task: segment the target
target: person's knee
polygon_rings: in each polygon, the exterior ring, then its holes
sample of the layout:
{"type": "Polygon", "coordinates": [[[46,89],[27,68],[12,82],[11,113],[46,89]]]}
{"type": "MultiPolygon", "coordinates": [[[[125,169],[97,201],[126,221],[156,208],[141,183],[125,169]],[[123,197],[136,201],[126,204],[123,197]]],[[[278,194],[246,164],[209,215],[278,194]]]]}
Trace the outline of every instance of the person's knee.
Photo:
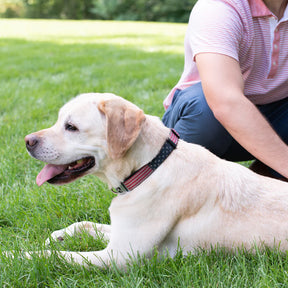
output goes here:
{"type": "Polygon", "coordinates": [[[183,117],[196,115],[200,113],[202,109],[201,106],[202,104],[200,99],[204,97],[203,92],[201,86],[199,88],[199,84],[194,85],[183,90],[176,90],[171,104],[165,112],[162,118],[164,125],[170,128],[175,128],[179,120],[183,117]]]}
{"type": "MultiPolygon", "coordinates": [[[[225,152],[228,148],[232,140],[231,136],[224,128],[214,116],[211,110],[206,108],[205,106],[200,109],[194,109],[194,113],[187,114],[183,113],[182,118],[176,123],[175,129],[180,135],[182,139],[190,143],[198,144],[206,148],[216,155],[221,157],[225,152]]],[[[192,110],[188,109],[188,113],[192,110]]]]}
{"type": "Polygon", "coordinates": [[[223,154],[230,144],[232,138],[214,116],[207,103],[201,87],[197,86],[196,89],[186,89],[182,91],[177,95],[177,99],[171,105],[164,115],[163,122],[167,127],[175,129],[179,134],[180,138],[190,143],[198,144],[204,146],[212,152],[219,156],[223,154]]]}

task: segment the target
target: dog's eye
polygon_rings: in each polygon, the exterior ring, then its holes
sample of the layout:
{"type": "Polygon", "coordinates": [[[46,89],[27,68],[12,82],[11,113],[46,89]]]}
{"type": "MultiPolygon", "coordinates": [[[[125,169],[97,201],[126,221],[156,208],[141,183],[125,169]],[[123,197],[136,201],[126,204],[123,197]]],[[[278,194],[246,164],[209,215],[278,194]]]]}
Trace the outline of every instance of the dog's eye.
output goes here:
{"type": "Polygon", "coordinates": [[[66,123],[65,126],[65,130],[73,132],[78,131],[78,128],[74,125],[70,123],[66,123]]]}

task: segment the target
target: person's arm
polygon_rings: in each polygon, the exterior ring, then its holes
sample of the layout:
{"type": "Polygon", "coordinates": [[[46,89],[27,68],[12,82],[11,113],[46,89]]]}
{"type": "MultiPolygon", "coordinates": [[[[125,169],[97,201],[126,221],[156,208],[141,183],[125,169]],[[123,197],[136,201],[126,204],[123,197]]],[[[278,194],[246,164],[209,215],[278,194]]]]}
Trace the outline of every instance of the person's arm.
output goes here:
{"type": "Polygon", "coordinates": [[[213,112],[216,118],[234,138],[239,143],[256,158],[278,172],[288,179],[288,146],[284,143],[266,120],[258,110],[256,106],[246,98],[243,91],[244,87],[243,77],[240,68],[239,63],[231,57],[220,54],[212,53],[200,53],[196,55],[196,61],[200,76],[204,93],[208,104],[213,112]]]}

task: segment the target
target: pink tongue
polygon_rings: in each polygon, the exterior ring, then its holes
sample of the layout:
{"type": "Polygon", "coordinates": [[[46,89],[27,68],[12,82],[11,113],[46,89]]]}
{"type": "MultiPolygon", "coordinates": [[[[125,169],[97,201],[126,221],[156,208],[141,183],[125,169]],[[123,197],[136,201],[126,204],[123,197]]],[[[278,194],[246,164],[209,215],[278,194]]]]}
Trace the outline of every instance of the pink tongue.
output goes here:
{"type": "Polygon", "coordinates": [[[40,186],[44,183],[57,175],[58,175],[65,171],[67,167],[67,165],[56,165],[48,164],[44,166],[44,167],[40,172],[37,177],[36,180],[37,185],[40,186]]]}

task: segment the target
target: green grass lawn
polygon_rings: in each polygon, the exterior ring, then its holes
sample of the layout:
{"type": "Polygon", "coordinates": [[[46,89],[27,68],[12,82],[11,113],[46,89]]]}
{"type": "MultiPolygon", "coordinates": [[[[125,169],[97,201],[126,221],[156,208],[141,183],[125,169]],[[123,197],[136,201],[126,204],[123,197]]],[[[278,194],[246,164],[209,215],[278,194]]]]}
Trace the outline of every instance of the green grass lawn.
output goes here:
{"type": "MultiPolygon", "coordinates": [[[[46,184],[39,188],[35,183],[35,179],[43,164],[29,157],[25,150],[24,135],[48,127],[56,121],[58,110],[65,102],[79,93],[88,92],[112,92],[124,97],[138,105],[147,113],[161,117],[163,110],[162,102],[169,91],[178,80],[183,68],[183,42],[186,26],[182,24],[86,21],[24,20],[0,20],[0,251],[42,250],[45,240],[51,232],[69,225],[74,222],[86,220],[104,223],[109,223],[108,208],[113,195],[104,184],[93,177],[87,177],[65,186],[55,187],[46,184]]],[[[208,255],[205,251],[183,258],[180,252],[174,260],[168,258],[157,261],[155,257],[150,260],[141,259],[137,262],[131,264],[126,272],[119,271],[115,268],[105,271],[92,267],[88,270],[84,268],[68,264],[54,256],[47,259],[36,257],[30,260],[0,256],[0,287],[212,287],[288,287],[288,266],[286,256],[269,250],[252,255],[241,251],[236,255],[220,250],[214,250],[208,255]]],[[[101,249],[105,243],[96,241],[85,235],[80,238],[68,239],[65,243],[55,244],[55,249],[90,250],[101,249]]]]}

